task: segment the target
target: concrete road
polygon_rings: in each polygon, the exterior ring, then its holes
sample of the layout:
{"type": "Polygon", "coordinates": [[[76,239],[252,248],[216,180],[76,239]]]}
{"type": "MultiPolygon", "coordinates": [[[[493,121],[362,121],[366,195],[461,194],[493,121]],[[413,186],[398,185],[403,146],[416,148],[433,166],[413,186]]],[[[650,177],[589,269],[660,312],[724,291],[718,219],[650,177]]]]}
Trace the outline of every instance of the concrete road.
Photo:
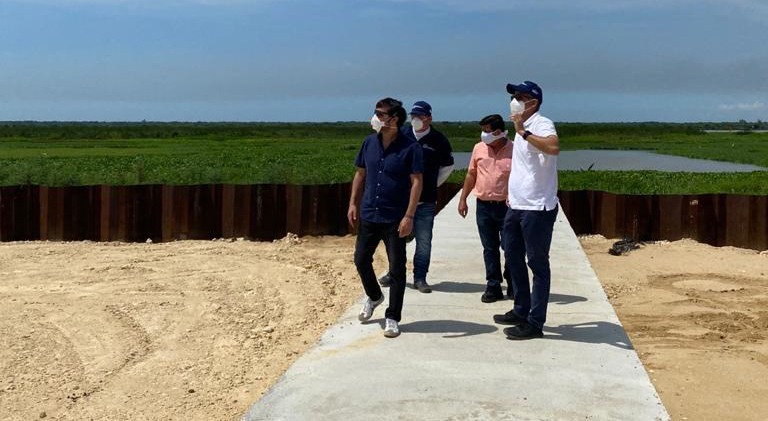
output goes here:
{"type": "Polygon", "coordinates": [[[565,217],[561,211],[556,224],[551,253],[553,280],[545,338],[526,341],[507,341],[501,327],[493,323],[492,315],[512,308],[509,300],[486,305],[479,300],[485,286],[482,251],[474,219],[474,201],[470,202],[470,215],[464,220],[455,213],[458,195],[436,219],[430,280],[435,292],[426,294],[407,288],[400,337],[391,340],[382,336],[384,304],[377,309],[372,320],[362,325],[356,318],[360,305],[356,303],[317,343],[290,368],[276,385],[244,415],[243,420],[303,421],[396,420],[666,420],[670,419],[565,217]]]}

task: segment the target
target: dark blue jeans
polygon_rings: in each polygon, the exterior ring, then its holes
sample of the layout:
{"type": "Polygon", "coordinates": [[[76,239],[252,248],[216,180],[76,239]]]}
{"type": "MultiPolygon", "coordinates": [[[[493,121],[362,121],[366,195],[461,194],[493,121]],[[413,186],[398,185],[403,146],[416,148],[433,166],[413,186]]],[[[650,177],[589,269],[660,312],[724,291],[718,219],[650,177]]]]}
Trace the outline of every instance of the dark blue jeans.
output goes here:
{"type": "Polygon", "coordinates": [[[546,314],[550,291],[550,281],[551,277],[549,259],[549,253],[554,223],[558,212],[558,206],[550,211],[543,210],[535,211],[509,209],[504,220],[505,258],[507,268],[511,276],[515,300],[514,305],[514,314],[527,319],[530,324],[542,330],[546,320],[546,314]],[[526,265],[526,256],[533,275],[532,290],[530,285],[526,265]]]}
{"type": "Polygon", "coordinates": [[[392,282],[389,291],[389,306],[385,312],[385,317],[400,321],[402,311],[406,280],[406,241],[398,235],[399,221],[387,224],[370,222],[361,219],[357,234],[354,261],[366,294],[371,300],[377,300],[383,296],[381,289],[377,281],[373,267],[373,256],[379,243],[383,241],[387,251],[392,282]]]}
{"type": "MultiPolygon", "coordinates": [[[[428,272],[431,258],[431,245],[433,233],[434,220],[436,211],[436,203],[420,203],[415,211],[412,234],[416,242],[413,264],[414,281],[426,281],[426,277],[428,272]]],[[[389,273],[390,275],[393,271],[390,266],[389,273]]]]}
{"type": "Polygon", "coordinates": [[[501,287],[502,277],[507,280],[507,284],[511,286],[511,281],[506,266],[502,275],[501,254],[500,250],[504,245],[502,240],[503,236],[503,226],[508,207],[504,202],[494,202],[477,199],[476,206],[476,220],[479,234],[483,249],[483,254],[486,272],[486,279],[488,287],[501,287]]]}
{"type": "Polygon", "coordinates": [[[413,223],[413,234],[416,243],[413,261],[413,267],[414,281],[425,281],[429,269],[431,254],[431,246],[436,207],[436,203],[422,203],[418,205],[415,213],[413,223]]]}

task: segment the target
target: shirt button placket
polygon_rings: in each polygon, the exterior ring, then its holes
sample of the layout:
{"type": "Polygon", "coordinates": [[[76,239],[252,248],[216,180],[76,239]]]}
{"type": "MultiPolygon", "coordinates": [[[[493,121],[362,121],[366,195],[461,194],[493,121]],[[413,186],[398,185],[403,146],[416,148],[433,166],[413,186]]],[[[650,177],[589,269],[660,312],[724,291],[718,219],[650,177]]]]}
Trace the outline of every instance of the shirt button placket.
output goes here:
{"type": "MultiPolygon", "coordinates": [[[[377,181],[377,184],[375,200],[376,205],[375,209],[378,213],[379,209],[378,205],[379,199],[379,195],[381,183],[377,181]]],[[[378,173],[380,174],[382,173],[384,158],[380,158],[378,167],[379,169],[378,173]]]]}

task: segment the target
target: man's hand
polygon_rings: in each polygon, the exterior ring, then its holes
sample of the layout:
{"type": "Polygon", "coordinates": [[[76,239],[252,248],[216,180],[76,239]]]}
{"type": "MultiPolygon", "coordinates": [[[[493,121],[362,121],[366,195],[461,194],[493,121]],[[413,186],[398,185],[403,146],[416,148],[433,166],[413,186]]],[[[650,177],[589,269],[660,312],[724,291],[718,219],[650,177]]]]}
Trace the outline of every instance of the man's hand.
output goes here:
{"type": "Polygon", "coordinates": [[[350,205],[348,209],[348,211],[347,215],[349,224],[354,228],[358,219],[358,213],[357,206],[355,205],[350,205]]]}
{"type": "Polygon", "coordinates": [[[465,199],[461,199],[459,202],[458,207],[458,211],[459,215],[465,218],[468,213],[468,207],[467,203],[465,199]]]}
{"type": "Polygon", "coordinates": [[[413,217],[405,216],[401,221],[398,230],[400,238],[404,238],[411,234],[413,227],[413,217]]]}
{"type": "Polygon", "coordinates": [[[513,114],[515,115],[510,114],[510,119],[514,122],[515,130],[519,135],[520,132],[524,132],[524,123],[522,118],[522,114],[513,114]]]}

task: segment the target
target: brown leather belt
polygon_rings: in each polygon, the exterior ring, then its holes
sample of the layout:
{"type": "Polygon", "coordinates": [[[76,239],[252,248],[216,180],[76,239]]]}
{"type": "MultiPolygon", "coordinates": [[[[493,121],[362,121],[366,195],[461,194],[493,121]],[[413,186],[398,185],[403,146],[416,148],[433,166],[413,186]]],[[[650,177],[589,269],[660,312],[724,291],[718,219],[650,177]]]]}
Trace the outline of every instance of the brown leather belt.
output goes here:
{"type": "Polygon", "coordinates": [[[505,200],[499,201],[488,200],[478,199],[480,198],[476,199],[481,202],[490,203],[488,204],[505,205],[506,207],[506,202],[505,200]]]}

